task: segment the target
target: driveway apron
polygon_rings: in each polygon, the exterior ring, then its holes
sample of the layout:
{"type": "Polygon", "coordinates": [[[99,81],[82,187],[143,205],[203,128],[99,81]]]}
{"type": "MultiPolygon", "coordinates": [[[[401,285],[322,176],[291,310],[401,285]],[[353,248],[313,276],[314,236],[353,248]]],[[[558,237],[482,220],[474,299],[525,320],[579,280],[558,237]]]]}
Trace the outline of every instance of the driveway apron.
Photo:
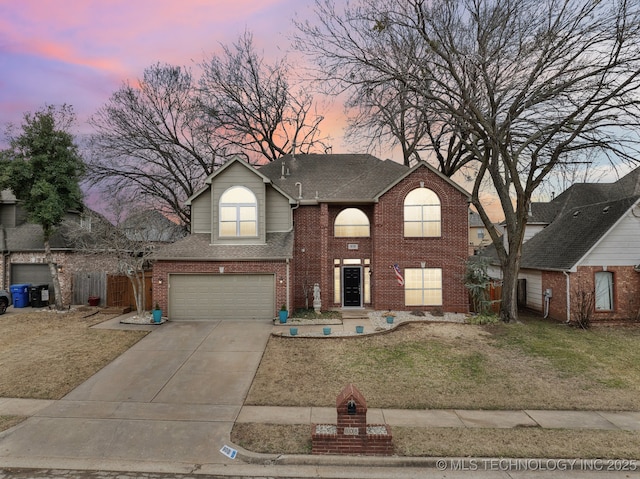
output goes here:
{"type": "Polygon", "coordinates": [[[7,466],[36,466],[40,464],[64,464],[68,461],[79,460],[96,464],[106,461],[180,462],[194,464],[230,462],[219,450],[229,439],[229,434],[249,389],[265,348],[272,326],[270,321],[229,321],[171,322],[162,325],[66,396],[15,428],[0,435],[0,464],[7,466]]]}

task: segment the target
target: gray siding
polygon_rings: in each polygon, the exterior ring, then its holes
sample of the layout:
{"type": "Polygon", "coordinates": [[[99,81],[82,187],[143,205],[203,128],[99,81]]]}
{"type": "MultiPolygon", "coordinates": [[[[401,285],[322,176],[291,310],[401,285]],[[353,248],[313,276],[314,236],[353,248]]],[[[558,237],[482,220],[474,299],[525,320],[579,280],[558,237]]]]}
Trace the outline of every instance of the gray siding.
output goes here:
{"type": "Polygon", "coordinates": [[[209,188],[191,202],[191,233],[211,233],[212,229],[211,194],[211,190],[209,188]]]}
{"type": "Polygon", "coordinates": [[[284,232],[292,230],[292,212],[288,199],[271,187],[266,187],[266,228],[267,232],[284,232]]]}
{"type": "Polygon", "coordinates": [[[626,266],[637,265],[640,261],[640,243],[637,241],[640,236],[640,219],[631,212],[627,212],[619,223],[612,228],[592,250],[583,259],[579,266],[626,266]]]}
{"type": "Polygon", "coordinates": [[[213,233],[212,238],[214,244],[248,244],[265,243],[266,231],[265,227],[266,219],[265,211],[266,207],[266,190],[264,182],[256,173],[239,163],[236,163],[231,165],[214,178],[212,186],[212,229],[213,233]],[[220,239],[219,235],[218,226],[219,198],[227,189],[234,186],[243,186],[251,190],[256,197],[258,204],[258,238],[244,238],[220,239]]]}

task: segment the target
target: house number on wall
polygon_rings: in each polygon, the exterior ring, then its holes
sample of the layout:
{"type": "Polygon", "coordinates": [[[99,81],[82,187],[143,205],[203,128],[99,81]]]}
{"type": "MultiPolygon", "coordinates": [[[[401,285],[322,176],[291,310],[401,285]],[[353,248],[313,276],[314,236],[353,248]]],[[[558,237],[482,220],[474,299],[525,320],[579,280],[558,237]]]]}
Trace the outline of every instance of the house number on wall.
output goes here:
{"type": "Polygon", "coordinates": [[[358,250],[358,244],[356,243],[352,243],[348,244],[348,250],[358,250]]]}
{"type": "Polygon", "coordinates": [[[353,427],[345,427],[344,430],[344,435],[359,435],[359,428],[353,427]]]}

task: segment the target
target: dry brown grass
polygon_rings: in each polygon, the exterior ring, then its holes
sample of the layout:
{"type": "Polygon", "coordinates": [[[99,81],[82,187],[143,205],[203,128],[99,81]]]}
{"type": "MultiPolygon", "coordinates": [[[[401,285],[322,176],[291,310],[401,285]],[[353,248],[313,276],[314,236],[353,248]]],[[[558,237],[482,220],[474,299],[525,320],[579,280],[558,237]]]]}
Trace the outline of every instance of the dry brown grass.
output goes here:
{"type": "MultiPolygon", "coordinates": [[[[414,428],[392,427],[394,453],[400,456],[419,457],[454,457],[565,458],[570,459],[579,458],[640,459],[640,433],[627,431],[571,430],[545,430],[537,428],[497,429],[414,428]]],[[[276,454],[309,454],[311,450],[311,429],[309,425],[280,425],[239,423],[234,426],[231,436],[232,441],[242,447],[256,452],[276,454]]]]}
{"type": "Polygon", "coordinates": [[[133,345],[148,333],[139,331],[120,331],[93,329],[89,327],[112,317],[101,314],[92,314],[92,310],[82,309],[63,313],[51,312],[32,312],[8,313],[0,317],[0,397],[47,399],[59,399],[133,345]]]}
{"type": "Polygon", "coordinates": [[[346,383],[354,383],[365,396],[369,407],[412,409],[434,408],[485,409],[571,409],[640,410],[640,352],[636,346],[640,330],[583,331],[550,324],[479,326],[445,323],[418,323],[404,326],[389,334],[365,337],[323,339],[271,337],[246,402],[251,405],[305,406],[334,406],[336,396],[346,383]]]}

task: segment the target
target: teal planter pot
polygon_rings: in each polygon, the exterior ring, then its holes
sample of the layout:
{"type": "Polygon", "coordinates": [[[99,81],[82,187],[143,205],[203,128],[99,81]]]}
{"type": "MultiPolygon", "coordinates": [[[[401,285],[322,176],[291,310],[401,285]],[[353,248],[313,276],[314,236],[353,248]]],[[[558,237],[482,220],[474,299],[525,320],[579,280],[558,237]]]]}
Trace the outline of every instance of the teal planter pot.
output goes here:
{"type": "Polygon", "coordinates": [[[364,330],[364,327],[362,326],[356,326],[355,329],[356,329],[356,333],[358,334],[362,334],[364,330]]]}
{"type": "Polygon", "coordinates": [[[386,322],[389,324],[393,324],[394,320],[394,317],[392,316],[387,316],[386,318],[386,322]]]}
{"type": "Polygon", "coordinates": [[[298,328],[292,327],[291,327],[289,331],[291,336],[296,336],[298,333],[298,328]]]}
{"type": "Polygon", "coordinates": [[[152,313],[153,319],[153,323],[161,323],[162,317],[162,310],[153,310],[152,313]]]}
{"type": "Polygon", "coordinates": [[[280,310],[279,313],[279,319],[280,323],[286,323],[288,316],[288,311],[284,310],[280,310]]]}
{"type": "Polygon", "coordinates": [[[324,327],[323,330],[323,334],[326,336],[331,334],[331,328],[329,327],[324,327]]]}

